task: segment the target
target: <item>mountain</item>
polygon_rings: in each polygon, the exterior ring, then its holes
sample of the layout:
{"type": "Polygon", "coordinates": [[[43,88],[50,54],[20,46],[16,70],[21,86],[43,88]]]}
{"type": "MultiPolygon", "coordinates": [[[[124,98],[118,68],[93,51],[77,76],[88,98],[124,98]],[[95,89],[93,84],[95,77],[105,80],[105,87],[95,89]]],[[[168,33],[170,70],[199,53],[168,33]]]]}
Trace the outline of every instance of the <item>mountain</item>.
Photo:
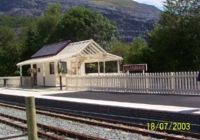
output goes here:
{"type": "Polygon", "coordinates": [[[81,6],[89,8],[98,11],[108,18],[113,21],[117,24],[119,33],[121,38],[126,41],[132,41],[133,38],[139,36],[137,35],[144,36],[145,36],[146,32],[152,29],[154,24],[159,20],[159,18],[161,11],[155,7],[153,6],[138,3],[134,1],[130,0],[0,0],[0,14],[4,15],[21,16],[39,16],[46,9],[49,4],[58,3],[60,3],[64,11],[69,9],[73,7],[81,6]]]}

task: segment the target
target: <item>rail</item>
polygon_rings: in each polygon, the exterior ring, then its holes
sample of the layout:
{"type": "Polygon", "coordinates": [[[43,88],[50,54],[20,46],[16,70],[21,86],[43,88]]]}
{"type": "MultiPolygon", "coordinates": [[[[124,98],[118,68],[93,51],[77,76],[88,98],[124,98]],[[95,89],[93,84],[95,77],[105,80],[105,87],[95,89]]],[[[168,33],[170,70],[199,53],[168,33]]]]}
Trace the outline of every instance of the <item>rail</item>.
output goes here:
{"type": "MultiPolygon", "coordinates": [[[[41,110],[37,110],[37,114],[40,114],[53,117],[69,120],[75,121],[78,122],[85,123],[90,125],[99,126],[112,129],[116,129],[128,132],[136,133],[148,136],[156,137],[157,138],[175,139],[178,140],[184,140],[188,139],[185,137],[199,138],[200,136],[199,134],[190,132],[180,131],[169,131],[171,130],[165,131],[163,134],[163,131],[149,131],[146,126],[141,124],[137,124],[121,122],[116,121],[112,120],[99,119],[91,117],[83,117],[79,115],[74,115],[66,113],[65,114],[56,112],[51,109],[51,112],[43,110],[39,109],[41,110]],[[173,134],[175,135],[170,135],[173,134]]],[[[20,106],[12,105],[10,104],[0,103],[0,106],[12,108],[20,110],[25,111],[25,108],[20,106]]],[[[5,115],[4,114],[3,116],[7,116],[9,117],[11,116],[5,115]]],[[[1,113],[0,116],[2,116],[2,115],[1,113]]],[[[17,118],[14,119],[17,120],[17,118]]]]}
{"type": "MultiPolygon", "coordinates": [[[[44,138],[48,138],[52,140],[64,140],[68,137],[69,138],[73,138],[83,140],[107,140],[102,138],[87,135],[78,133],[76,132],[70,131],[56,127],[44,125],[44,124],[37,123],[37,126],[41,129],[38,132],[39,137],[44,138]],[[55,134],[49,134],[50,132],[55,134]],[[65,136],[66,138],[62,137],[65,136]]],[[[0,113],[0,122],[4,123],[8,125],[10,125],[23,130],[24,131],[28,130],[27,129],[27,127],[23,125],[27,123],[27,121],[23,119],[8,115],[0,113]]]]}

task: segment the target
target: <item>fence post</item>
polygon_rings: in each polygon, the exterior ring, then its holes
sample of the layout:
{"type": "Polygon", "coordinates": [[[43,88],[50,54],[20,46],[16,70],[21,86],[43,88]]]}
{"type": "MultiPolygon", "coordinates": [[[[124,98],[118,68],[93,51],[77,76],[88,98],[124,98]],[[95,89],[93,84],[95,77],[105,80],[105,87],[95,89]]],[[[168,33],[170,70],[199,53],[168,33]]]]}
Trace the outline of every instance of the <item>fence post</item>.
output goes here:
{"type": "Polygon", "coordinates": [[[172,72],[171,73],[171,89],[174,94],[175,92],[175,79],[174,74],[176,73],[172,72]]]}
{"type": "Polygon", "coordinates": [[[125,92],[128,92],[128,86],[129,82],[128,84],[128,78],[130,75],[131,74],[127,73],[124,75],[125,83],[125,92]]]}
{"type": "Polygon", "coordinates": [[[28,135],[28,140],[38,140],[37,131],[36,117],[35,102],[35,98],[33,97],[27,97],[25,98],[26,108],[26,115],[27,119],[28,135]]]}
{"type": "Polygon", "coordinates": [[[146,88],[146,92],[149,93],[149,74],[148,73],[144,73],[145,75],[145,79],[146,85],[145,83],[146,87],[144,88],[146,88]]]}

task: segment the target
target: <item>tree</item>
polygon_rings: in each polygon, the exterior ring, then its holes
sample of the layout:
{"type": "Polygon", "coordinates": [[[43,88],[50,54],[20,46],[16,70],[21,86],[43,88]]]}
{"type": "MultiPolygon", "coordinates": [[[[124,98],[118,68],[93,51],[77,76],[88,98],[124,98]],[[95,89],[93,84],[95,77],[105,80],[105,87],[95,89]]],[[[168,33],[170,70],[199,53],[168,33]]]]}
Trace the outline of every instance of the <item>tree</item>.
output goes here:
{"type": "Polygon", "coordinates": [[[93,39],[104,47],[104,48],[109,49],[108,47],[110,42],[114,38],[117,36],[116,27],[106,18],[99,13],[90,10],[85,8],[81,8],[79,7],[77,8],[73,8],[66,12],[63,17],[58,27],[58,31],[57,35],[61,38],[59,39],[64,40],[68,39],[72,41],[79,41],[89,39],[93,39]]]}
{"type": "Polygon", "coordinates": [[[16,70],[16,64],[19,60],[20,52],[20,46],[17,40],[15,32],[10,28],[6,27],[0,27],[0,76],[7,76],[14,75],[14,74],[16,70]]]}
{"type": "Polygon", "coordinates": [[[151,55],[152,51],[148,46],[147,42],[143,39],[139,37],[137,39],[136,37],[132,43],[131,43],[126,56],[126,61],[129,63],[135,64],[140,63],[148,63],[149,61],[150,53],[151,55]]]}
{"type": "Polygon", "coordinates": [[[200,10],[198,0],[177,0],[175,1],[171,0],[167,0],[165,4],[165,10],[161,16],[159,23],[155,28],[149,35],[149,41],[148,39],[149,46],[155,51],[152,55],[153,60],[152,60],[151,64],[153,67],[153,71],[175,71],[198,70],[200,67],[200,33],[199,35],[200,29],[200,10]]]}
{"type": "MultiPolygon", "coordinates": [[[[113,40],[111,44],[111,48],[110,52],[117,55],[123,57],[121,58],[125,58],[127,55],[130,45],[129,43],[118,41],[120,40],[114,39],[116,40],[113,40]]],[[[126,63],[126,60],[125,61],[126,63]]]]}
{"type": "Polygon", "coordinates": [[[129,64],[145,63],[149,64],[149,63],[151,60],[151,55],[153,52],[154,51],[150,48],[148,46],[147,42],[143,39],[139,37],[138,37],[134,39],[133,42],[130,43],[122,42],[118,40],[114,40],[112,43],[111,53],[118,55],[124,58],[124,63],[129,64]]]}
{"type": "Polygon", "coordinates": [[[49,6],[42,16],[38,18],[37,23],[36,23],[38,31],[40,38],[44,39],[43,40],[43,43],[55,43],[55,41],[58,41],[57,35],[56,33],[57,27],[63,15],[62,16],[61,5],[59,4],[52,4],[54,5],[49,5],[49,6]]]}
{"type": "Polygon", "coordinates": [[[59,23],[62,16],[61,7],[59,4],[55,4],[53,5],[49,5],[49,6],[42,16],[38,17],[40,18],[35,19],[35,22],[31,23],[26,32],[27,36],[25,40],[25,46],[23,54],[23,60],[28,59],[45,44],[53,43],[59,40],[56,33],[58,23],[59,23]]]}
{"type": "Polygon", "coordinates": [[[93,39],[99,43],[104,46],[109,46],[109,42],[115,37],[116,37],[116,28],[108,19],[104,17],[100,14],[85,8],[73,8],[68,11],[64,14],[62,14],[61,10],[61,6],[58,4],[54,5],[50,5],[44,13],[44,14],[35,20],[28,28],[26,32],[27,38],[26,36],[25,42],[25,46],[23,54],[23,60],[28,59],[38,50],[43,46],[47,44],[53,43],[66,40],[76,41],[80,41],[88,39],[93,39]]]}

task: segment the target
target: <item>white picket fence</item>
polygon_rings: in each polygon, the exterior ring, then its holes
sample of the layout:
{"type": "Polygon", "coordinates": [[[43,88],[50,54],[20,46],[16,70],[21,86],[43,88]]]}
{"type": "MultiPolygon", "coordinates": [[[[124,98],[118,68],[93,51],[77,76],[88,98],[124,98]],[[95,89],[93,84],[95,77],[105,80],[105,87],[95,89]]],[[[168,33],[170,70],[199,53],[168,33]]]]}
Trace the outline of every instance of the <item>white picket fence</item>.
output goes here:
{"type": "Polygon", "coordinates": [[[134,93],[143,93],[164,94],[171,94],[192,95],[200,95],[200,82],[197,81],[198,72],[172,72],[168,73],[146,73],[142,74],[142,73],[131,74],[99,75],[77,76],[67,76],[66,79],[66,89],[80,90],[101,91],[127,92],[134,93]]]}

